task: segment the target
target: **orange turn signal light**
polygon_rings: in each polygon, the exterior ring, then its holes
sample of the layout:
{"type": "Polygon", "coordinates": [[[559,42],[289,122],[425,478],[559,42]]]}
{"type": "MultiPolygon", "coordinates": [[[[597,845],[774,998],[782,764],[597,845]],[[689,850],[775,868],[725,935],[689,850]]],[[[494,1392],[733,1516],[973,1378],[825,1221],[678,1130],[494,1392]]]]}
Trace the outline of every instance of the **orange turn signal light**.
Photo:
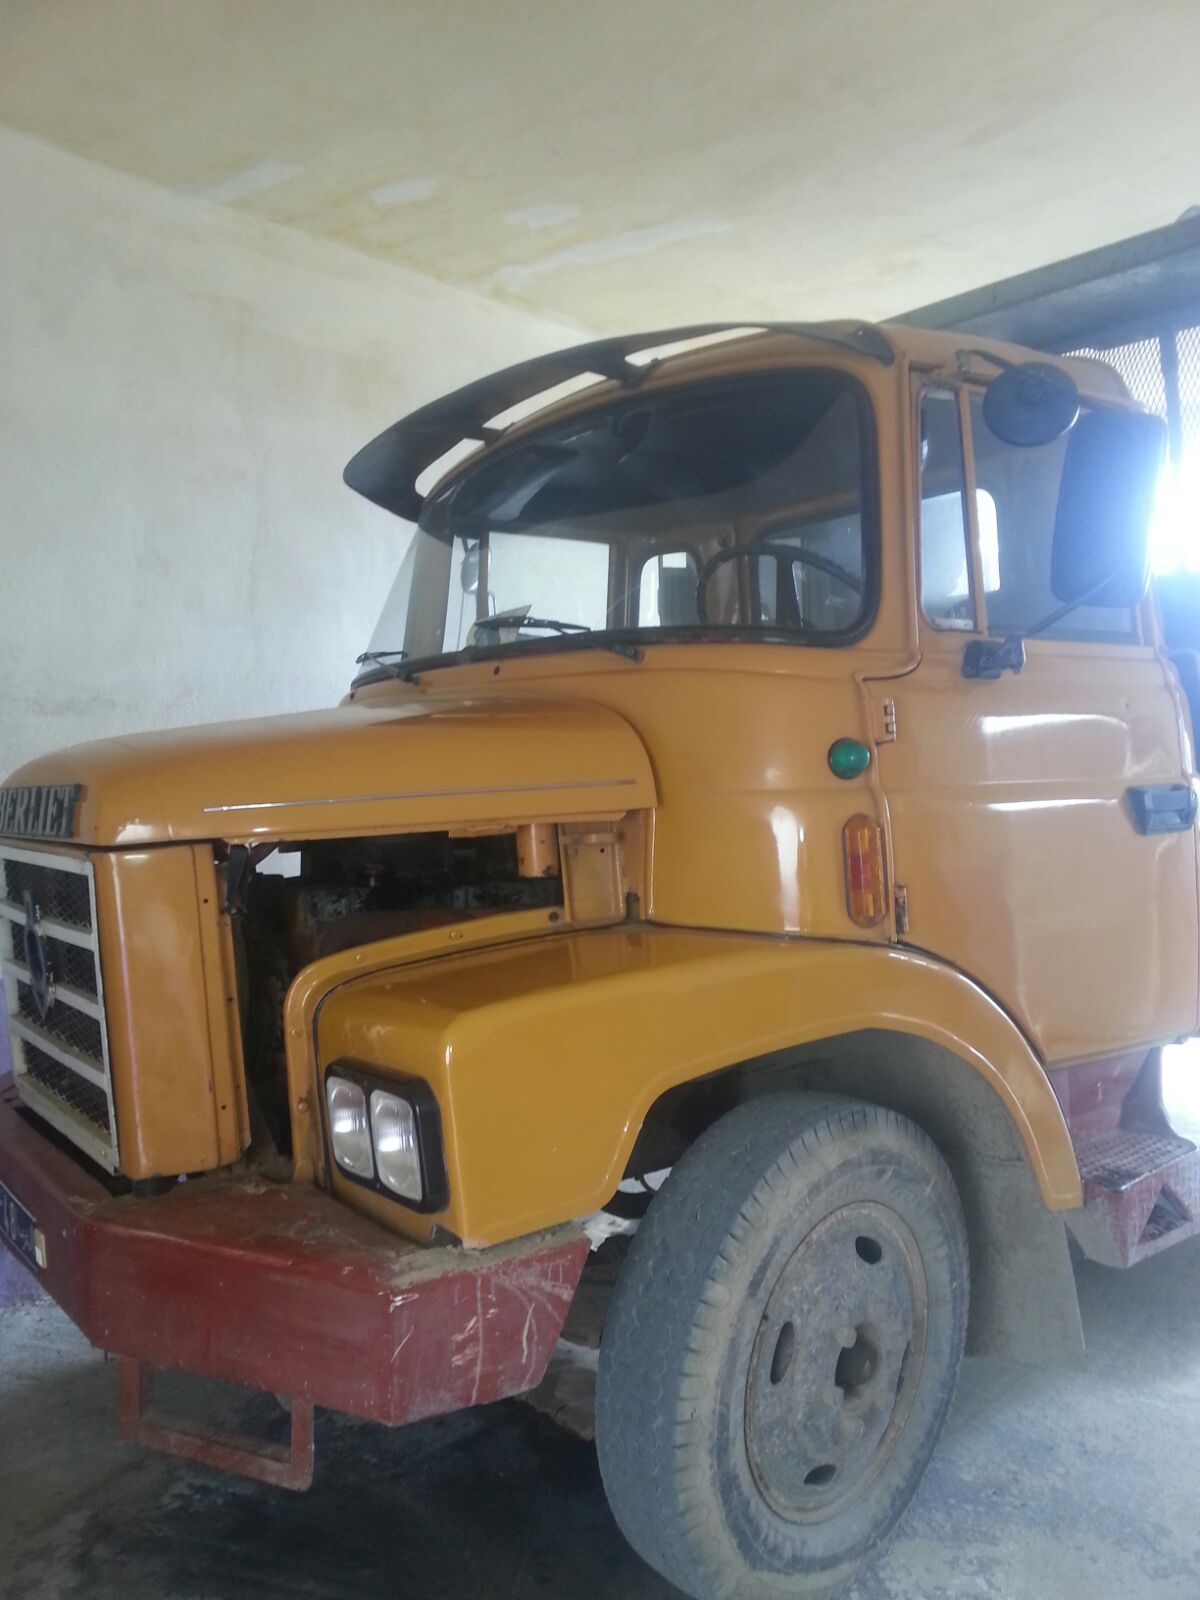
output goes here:
{"type": "Polygon", "coordinates": [[[843,828],[843,851],[847,909],[852,921],[859,927],[873,927],[886,916],[887,904],[882,833],[878,822],[868,815],[859,813],[850,817],[843,828]]]}

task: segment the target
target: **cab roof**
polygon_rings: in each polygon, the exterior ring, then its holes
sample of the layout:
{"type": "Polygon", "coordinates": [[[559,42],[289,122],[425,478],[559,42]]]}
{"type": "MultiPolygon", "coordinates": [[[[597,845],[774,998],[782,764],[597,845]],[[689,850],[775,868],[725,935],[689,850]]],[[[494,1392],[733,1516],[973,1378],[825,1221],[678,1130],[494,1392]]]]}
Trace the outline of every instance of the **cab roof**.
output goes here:
{"type": "Polygon", "coordinates": [[[900,361],[925,369],[953,368],[964,354],[1011,361],[1042,359],[1064,367],[1087,399],[1129,401],[1127,389],[1113,368],[1093,359],[1050,356],[997,340],[895,324],[835,321],[811,324],[708,324],[615,337],[536,357],[470,383],[404,417],[364,446],[346,466],[343,480],[365,498],[403,518],[415,521],[433,484],[420,485],[438,465],[437,482],[463,460],[463,446],[481,449],[599,401],[670,383],[781,365],[837,346],[860,362],[890,366],[900,361]]]}

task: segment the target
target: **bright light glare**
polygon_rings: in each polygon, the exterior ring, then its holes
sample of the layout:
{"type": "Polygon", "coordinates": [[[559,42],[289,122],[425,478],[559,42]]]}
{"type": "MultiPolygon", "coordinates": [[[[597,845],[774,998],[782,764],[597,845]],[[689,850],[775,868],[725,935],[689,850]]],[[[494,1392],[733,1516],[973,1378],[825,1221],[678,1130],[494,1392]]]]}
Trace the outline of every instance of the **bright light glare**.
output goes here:
{"type": "Polygon", "coordinates": [[[1161,473],[1152,516],[1150,537],[1152,569],[1156,575],[1200,570],[1200,451],[1185,452],[1183,462],[1166,464],[1161,473]]]}

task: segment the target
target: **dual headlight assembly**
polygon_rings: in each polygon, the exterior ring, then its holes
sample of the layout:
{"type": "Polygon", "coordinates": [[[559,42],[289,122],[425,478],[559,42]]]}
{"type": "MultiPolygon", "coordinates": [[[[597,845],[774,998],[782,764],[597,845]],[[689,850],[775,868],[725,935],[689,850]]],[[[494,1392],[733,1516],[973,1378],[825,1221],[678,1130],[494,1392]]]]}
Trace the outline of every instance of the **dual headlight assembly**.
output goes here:
{"type": "Polygon", "coordinates": [[[427,1083],[415,1078],[378,1078],[342,1061],[327,1070],[325,1089],[325,1111],[330,1147],[337,1166],[347,1177],[371,1189],[390,1196],[419,1211],[441,1211],[449,1199],[437,1101],[427,1083]]]}

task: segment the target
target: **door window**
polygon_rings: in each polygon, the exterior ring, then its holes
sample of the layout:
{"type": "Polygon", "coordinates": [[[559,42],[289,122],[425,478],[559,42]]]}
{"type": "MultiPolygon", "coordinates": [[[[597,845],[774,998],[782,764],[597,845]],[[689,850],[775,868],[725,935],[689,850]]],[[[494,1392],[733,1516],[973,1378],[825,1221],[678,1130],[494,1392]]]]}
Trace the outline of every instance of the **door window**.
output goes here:
{"type": "MultiPolygon", "coordinates": [[[[957,396],[950,391],[931,389],[922,394],[920,423],[921,483],[920,532],[921,601],[925,616],[936,628],[972,631],[975,625],[963,450],[957,396]]],[[[981,570],[986,593],[998,588],[998,551],[996,505],[987,488],[976,488],[977,520],[981,550],[981,570]]]]}
{"type": "Polygon", "coordinates": [[[922,394],[920,416],[920,556],[922,608],[927,619],[938,628],[972,630],[975,624],[970,565],[962,443],[956,394],[931,388],[922,394]]]}

